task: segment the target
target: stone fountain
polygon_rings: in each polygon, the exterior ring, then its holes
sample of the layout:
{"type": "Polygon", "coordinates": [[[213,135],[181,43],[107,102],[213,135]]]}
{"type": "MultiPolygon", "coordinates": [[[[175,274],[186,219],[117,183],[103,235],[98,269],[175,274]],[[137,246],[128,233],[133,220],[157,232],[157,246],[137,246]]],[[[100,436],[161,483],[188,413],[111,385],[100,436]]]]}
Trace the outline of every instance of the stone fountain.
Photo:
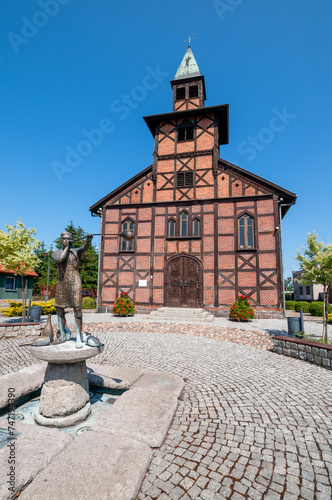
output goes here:
{"type": "Polygon", "coordinates": [[[89,399],[89,388],[86,364],[86,360],[99,354],[104,346],[93,336],[86,337],[82,330],[82,286],[78,266],[83,255],[90,247],[92,235],[88,236],[85,245],[79,248],[72,248],[71,244],[73,240],[72,234],[66,231],[61,234],[62,250],[55,251],[52,256],[57,265],[59,274],[59,280],[56,291],[55,306],[58,318],[59,330],[55,340],[53,336],[53,330],[50,316],[43,332],[41,339],[31,345],[31,355],[38,359],[48,362],[41,394],[39,411],[34,415],[37,423],[44,426],[67,427],[74,425],[86,419],[92,410],[89,399]],[[66,324],[65,311],[69,306],[74,309],[76,332],[76,342],[70,339],[71,333],[66,324]]]}
{"type": "Polygon", "coordinates": [[[45,374],[44,382],[41,393],[39,410],[35,413],[35,420],[40,425],[58,427],[69,427],[78,423],[86,419],[89,415],[91,411],[91,407],[89,399],[89,388],[86,364],[86,360],[95,356],[101,352],[104,347],[91,347],[85,344],[83,348],[77,349],[74,341],[68,341],[62,344],[45,346],[31,346],[31,354],[36,358],[48,362],[45,374]]]}

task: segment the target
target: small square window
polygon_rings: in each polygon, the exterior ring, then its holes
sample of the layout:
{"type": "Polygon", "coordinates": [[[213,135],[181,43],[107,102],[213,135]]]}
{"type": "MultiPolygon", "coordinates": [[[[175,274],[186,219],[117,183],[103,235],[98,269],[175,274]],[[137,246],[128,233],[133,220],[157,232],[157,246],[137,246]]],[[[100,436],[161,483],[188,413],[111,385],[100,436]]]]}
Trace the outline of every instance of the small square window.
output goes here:
{"type": "Polygon", "coordinates": [[[15,277],[11,277],[7,276],[6,279],[6,286],[5,290],[8,291],[14,291],[15,289],[15,277]]]}
{"type": "Polygon", "coordinates": [[[183,125],[179,126],[178,131],[178,141],[186,141],[193,140],[194,136],[194,126],[190,124],[191,125],[183,125]]]}
{"type": "Polygon", "coordinates": [[[184,100],[185,98],[185,87],[180,87],[176,89],[176,100],[184,100]]]}
{"type": "Polygon", "coordinates": [[[189,98],[193,98],[198,97],[198,86],[196,85],[194,85],[189,87],[189,98]]]}

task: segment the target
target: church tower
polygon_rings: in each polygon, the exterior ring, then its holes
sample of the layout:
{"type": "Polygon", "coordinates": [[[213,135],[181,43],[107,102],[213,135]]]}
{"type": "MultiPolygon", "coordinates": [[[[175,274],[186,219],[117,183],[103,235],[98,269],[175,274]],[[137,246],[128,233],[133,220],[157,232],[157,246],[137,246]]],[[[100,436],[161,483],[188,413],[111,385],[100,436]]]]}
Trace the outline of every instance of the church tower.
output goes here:
{"type": "Polygon", "coordinates": [[[173,92],[173,112],[144,117],[147,124],[155,140],[155,146],[153,157],[154,201],[177,201],[189,199],[202,199],[218,197],[217,178],[219,151],[219,145],[228,144],[228,104],[211,107],[205,107],[206,94],[204,77],[200,71],[190,46],[190,44],[171,84],[173,92]]]}

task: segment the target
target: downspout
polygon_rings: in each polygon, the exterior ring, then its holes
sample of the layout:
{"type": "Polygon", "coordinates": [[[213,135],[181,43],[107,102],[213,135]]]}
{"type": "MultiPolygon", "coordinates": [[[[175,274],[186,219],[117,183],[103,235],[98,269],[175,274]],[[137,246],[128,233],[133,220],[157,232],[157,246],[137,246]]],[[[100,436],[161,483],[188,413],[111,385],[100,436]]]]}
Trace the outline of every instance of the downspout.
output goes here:
{"type": "MultiPolygon", "coordinates": [[[[295,204],[295,200],[293,203],[286,204],[282,204],[282,202],[279,206],[279,231],[280,253],[281,275],[282,292],[283,310],[284,319],[285,318],[287,318],[286,312],[285,301],[285,294],[284,273],[283,252],[282,230],[282,215],[281,211],[282,207],[289,207],[295,204]]],[[[281,199],[280,197],[279,201],[283,201],[282,197],[281,199]]]]}
{"type": "MultiPolygon", "coordinates": [[[[96,308],[97,314],[99,311],[99,298],[100,300],[99,294],[100,274],[100,266],[101,254],[102,238],[102,234],[100,234],[99,242],[98,257],[98,264],[97,283],[97,291],[96,304],[96,308]]],[[[94,217],[100,217],[100,233],[102,233],[103,213],[102,211],[97,211],[100,212],[96,214],[92,213],[90,214],[94,217]]]]}

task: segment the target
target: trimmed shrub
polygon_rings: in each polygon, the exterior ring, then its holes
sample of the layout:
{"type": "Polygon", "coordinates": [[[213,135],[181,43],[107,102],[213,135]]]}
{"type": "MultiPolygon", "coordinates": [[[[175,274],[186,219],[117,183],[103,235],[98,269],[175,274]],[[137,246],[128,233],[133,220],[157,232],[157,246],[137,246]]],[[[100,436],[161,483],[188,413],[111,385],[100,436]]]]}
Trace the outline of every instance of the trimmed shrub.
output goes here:
{"type": "Polygon", "coordinates": [[[128,296],[126,292],[122,292],[118,298],[117,298],[112,310],[112,314],[120,316],[134,315],[135,311],[135,307],[134,304],[128,296]]]}
{"type": "Polygon", "coordinates": [[[332,314],[328,314],[328,324],[332,324],[332,314]]]}
{"type": "MultiPolygon", "coordinates": [[[[3,314],[10,317],[18,317],[22,316],[22,302],[8,301],[11,307],[5,308],[0,309],[3,314]]],[[[51,299],[46,302],[31,302],[31,306],[42,306],[42,315],[55,314],[56,312],[54,305],[55,299],[51,299]]],[[[28,304],[27,309],[28,311],[28,304]]]]}
{"type": "Polygon", "coordinates": [[[295,310],[295,306],[296,302],[294,301],[285,301],[285,304],[286,310],[295,310]]]}
{"type": "MultiPolygon", "coordinates": [[[[309,311],[312,316],[323,317],[324,315],[324,303],[320,301],[316,301],[318,302],[314,302],[310,303],[309,307],[309,311]]],[[[328,312],[329,314],[332,313],[332,307],[329,303],[328,308],[328,312]]]]}
{"type": "Polygon", "coordinates": [[[251,307],[247,296],[239,295],[234,303],[231,307],[229,313],[229,319],[240,321],[248,321],[251,319],[255,318],[254,310],[251,307]]]}
{"type": "Polygon", "coordinates": [[[309,303],[305,301],[299,301],[295,303],[295,311],[300,312],[300,309],[302,309],[304,313],[309,313],[309,303]]]}
{"type": "Polygon", "coordinates": [[[82,302],[82,309],[95,309],[96,307],[96,302],[94,298],[90,297],[83,297],[82,302]]]}

